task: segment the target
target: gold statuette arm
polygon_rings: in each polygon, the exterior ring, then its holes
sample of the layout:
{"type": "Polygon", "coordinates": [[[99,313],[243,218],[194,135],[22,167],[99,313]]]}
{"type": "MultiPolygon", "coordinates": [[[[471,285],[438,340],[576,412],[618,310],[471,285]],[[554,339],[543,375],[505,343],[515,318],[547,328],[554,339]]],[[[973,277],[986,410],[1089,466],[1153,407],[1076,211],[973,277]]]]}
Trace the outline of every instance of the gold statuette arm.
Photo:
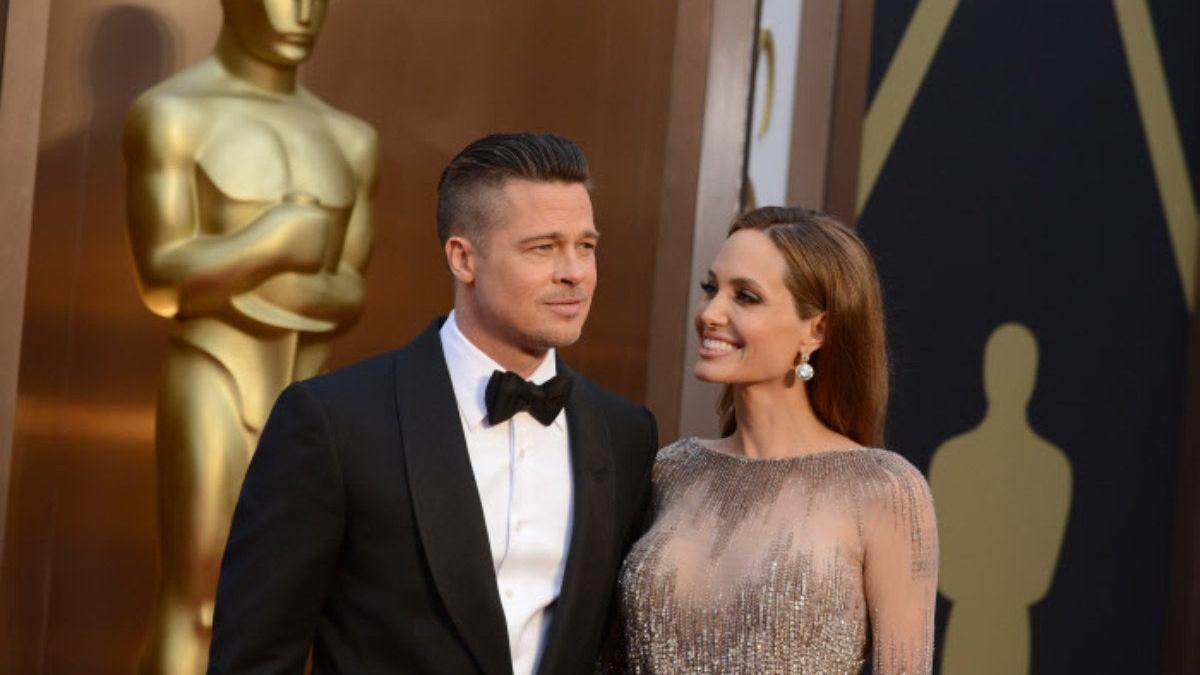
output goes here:
{"type": "Polygon", "coordinates": [[[194,314],[218,308],[232,296],[252,288],[269,277],[284,271],[314,272],[320,267],[329,226],[329,216],[316,206],[289,202],[272,207],[242,228],[223,234],[201,234],[195,184],[197,138],[204,136],[203,119],[186,103],[163,98],[135,102],[127,121],[124,144],[128,176],[127,195],[130,235],[144,300],[151,310],[166,317],[194,314]]]}
{"type": "Polygon", "coordinates": [[[354,169],[358,182],[355,200],[349,217],[340,256],[332,267],[315,274],[284,273],[267,280],[259,289],[267,297],[288,298],[287,305],[291,310],[303,316],[335,323],[339,332],[351,326],[362,312],[365,296],[364,272],[370,257],[373,238],[373,208],[376,189],[379,146],[374,130],[364,124],[342,137],[348,160],[354,169]]]}
{"type": "Polygon", "coordinates": [[[339,292],[334,296],[348,311],[343,317],[343,321],[354,321],[362,310],[365,290],[363,275],[370,258],[374,238],[373,215],[375,196],[377,190],[380,147],[377,134],[374,129],[365,124],[356,124],[352,134],[343,134],[348,157],[359,179],[359,185],[354,206],[347,227],[344,246],[333,285],[339,292]]]}
{"type": "Polygon", "coordinates": [[[343,137],[347,147],[347,156],[360,180],[354,205],[347,226],[344,245],[336,272],[329,280],[327,291],[322,297],[327,301],[335,321],[344,326],[354,321],[362,311],[365,291],[364,273],[370,258],[374,236],[373,209],[378,180],[379,146],[377,134],[371,127],[364,124],[354,129],[353,138],[343,137]]]}
{"type": "Polygon", "coordinates": [[[370,258],[374,236],[373,211],[378,182],[380,147],[377,134],[374,129],[364,123],[356,128],[353,141],[347,140],[347,156],[359,180],[355,203],[348,223],[341,260],[342,266],[356,271],[361,275],[365,270],[370,258]]]}
{"type": "Polygon", "coordinates": [[[274,276],[257,288],[258,293],[269,298],[287,298],[287,305],[290,311],[308,318],[332,323],[339,329],[348,327],[360,315],[363,305],[365,288],[362,274],[342,261],[335,273],[321,271],[315,274],[285,273],[274,276]]]}

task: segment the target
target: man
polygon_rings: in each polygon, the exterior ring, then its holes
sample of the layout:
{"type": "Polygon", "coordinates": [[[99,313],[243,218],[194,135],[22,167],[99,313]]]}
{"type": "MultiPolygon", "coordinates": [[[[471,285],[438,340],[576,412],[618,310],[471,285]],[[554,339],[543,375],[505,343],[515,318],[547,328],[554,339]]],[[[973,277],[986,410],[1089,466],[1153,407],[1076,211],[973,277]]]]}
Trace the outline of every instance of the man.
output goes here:
{"type": "Polygon", "coordinates": [[[198,675],[205,670],[219,565],[242,478],[273,401],[289,383],[320,373],[336,336],[355,323],[364,305],[363,274],[371,248],[373,194],[377,177],[378,136],[367,123],[327,105],[297,83],[298,70],[312,52],[324,21],[327,0],[222,0],[224,22],[213,54],[141,94],[129,112],[124,135],[129,233],[142,298],[151,311],[170,319],[171,338],[164,362],[156,422],[161,578],[142,663],[142,672],[198,675]]]}
{"type": "Polygon", "coordinates": [[[645,507],[657,434],[653,415],[604,391],[567,368],[554,352],[579,338],[596,285],[596,243],[586,159],[571,141],[551,135],[493,135],[469,145],[445,169],[438,188],[438,231],[455,284],[455,310],[402,349],[287,388],[276,403],[252,462],[237,506],[220,576],[209,672],[299,672],[311,644],[316,673],[591,673],[621,560],[645,507]]]}

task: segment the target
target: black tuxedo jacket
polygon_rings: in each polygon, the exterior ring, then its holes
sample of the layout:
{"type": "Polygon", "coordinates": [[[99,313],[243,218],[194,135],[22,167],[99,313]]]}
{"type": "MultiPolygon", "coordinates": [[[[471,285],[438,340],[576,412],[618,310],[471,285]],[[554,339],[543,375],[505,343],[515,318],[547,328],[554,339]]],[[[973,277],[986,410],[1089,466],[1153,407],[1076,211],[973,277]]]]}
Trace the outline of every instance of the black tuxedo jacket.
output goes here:
{"type": "MultiPolygon", "coordinates": [[[[242,486],[220,572],[209,673],[300,673],[311,645],[315,673],[423,673],[512,675],[505,620],[496,585],[483,515],[436,322],[407,347],[289,387],[276,402],[242,486]]],[[[618,567],[639,526],[649,492],[649,474],[658,441],[653,415],[574,374],[574,388],[566,406],[574,486],[572,533],[561,591],[544,645],[539,674],[591,673],[610,606],[618,567]]]]}

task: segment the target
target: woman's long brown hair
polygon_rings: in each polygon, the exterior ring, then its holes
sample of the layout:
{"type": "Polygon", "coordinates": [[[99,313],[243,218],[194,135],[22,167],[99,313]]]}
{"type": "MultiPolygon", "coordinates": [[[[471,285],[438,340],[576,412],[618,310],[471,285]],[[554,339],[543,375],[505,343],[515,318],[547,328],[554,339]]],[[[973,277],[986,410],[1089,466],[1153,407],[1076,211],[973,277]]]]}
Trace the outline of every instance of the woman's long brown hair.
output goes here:
{"type": "MultiPolygon", "coordinates": [[[[826,312],[824,342],[810,358],[816,376],[806,384],[809,399],[818,419],[829,428],[865,446],[881,447],[888,395],[888,371],[881,289],[873,260],[860,238],[846,226],[824,213],[803,208],[765,207],[742,214],[731,226],[729,233],[752,229],[766,233],[784,257],[788,270],[785,281],[801,318],[808,319],[826,312]]],[[[718,407],[724,437],[737,430],[732,389],[726,386],[718,407]]]]}

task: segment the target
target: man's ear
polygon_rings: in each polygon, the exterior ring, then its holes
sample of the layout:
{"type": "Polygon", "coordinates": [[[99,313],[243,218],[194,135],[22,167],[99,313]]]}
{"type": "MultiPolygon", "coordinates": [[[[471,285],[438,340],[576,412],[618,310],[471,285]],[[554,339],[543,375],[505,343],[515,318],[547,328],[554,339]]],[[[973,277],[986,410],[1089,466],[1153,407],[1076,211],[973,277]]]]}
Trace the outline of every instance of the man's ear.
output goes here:
{"type": "Polygon", "coordinates": [[[453,236],[446,241],[444,249],[450,271],[458,282],[469,285],[474,281],[476,273],[476,267],[478,260],[478,254],[472,242],[463,237],[453,236]]]}

